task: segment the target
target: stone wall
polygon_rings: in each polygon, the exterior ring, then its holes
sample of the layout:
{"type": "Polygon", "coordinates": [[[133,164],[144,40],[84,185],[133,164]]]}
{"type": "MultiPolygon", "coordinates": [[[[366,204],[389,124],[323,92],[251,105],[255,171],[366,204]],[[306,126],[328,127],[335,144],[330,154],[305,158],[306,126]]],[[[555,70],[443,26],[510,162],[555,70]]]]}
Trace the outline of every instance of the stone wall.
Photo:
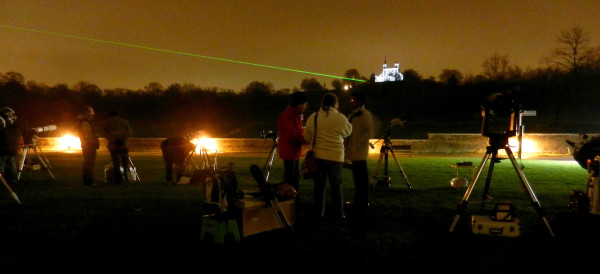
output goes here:
{"type": "MultiPolygon", "coordinates": [[[[458,154],[485,153],[488,143],[488,138],[478,134],[429,134],[428,139],[391,139],[392,147],[398,146],[411,145],[411,154],[458,154]]],[[[528,151],[523,147],[523,153],[544,154],[568,154],[571,152],[566,140],[577,142],[581,139],[578,134],[523,134],[523,144],[531,143],[535,144],[535,151],[528,151]]],[[[217,151],[220,153],[269,153],[273,145],[272,139],[251,138],[247,139],[221,138],[215,138],[214,140],[217,145],[217,151]]],[[[132,152],[160,152],[160,143],[164,138],[132,138],[129,143],[132,152]]],[[[57,150],[58,138],[39,138],[37,145],[43,150],[57,150]]],[[[379,153],[383,142],[382,140],[374,139],[371,142],[375,144],[375,148],[370,151],[373,153],[379,153]]],[[[106,151],[106,140],[101,138],[101,147],[100,151],[106,151]]],[[[511,140],[511,145],[514,140],[517,144],[515,136],[511,140]]],[[[513,148],[513,152],[517,153],[517,148],[513,148]]],[[[590,137],[595,135],[589,133],[590,137]]]]}

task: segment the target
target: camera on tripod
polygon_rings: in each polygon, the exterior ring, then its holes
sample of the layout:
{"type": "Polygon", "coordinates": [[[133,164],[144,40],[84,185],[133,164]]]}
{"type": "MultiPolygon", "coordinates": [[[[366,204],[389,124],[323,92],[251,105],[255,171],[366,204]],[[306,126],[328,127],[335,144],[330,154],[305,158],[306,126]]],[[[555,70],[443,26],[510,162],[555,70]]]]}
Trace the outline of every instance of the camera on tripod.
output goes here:
{"type": "Polygon", "coordinates": [[[271,130],[262,130],[260,134],[260,136],[264,139],[271,138],[276,139],[277,137],[277,133],[271,130]]]}
{"type": "Polygon", "coordinates": [[[481,133],[483,136],[490,137],[502,136],[509,137],[516,136],[519,125],[518,124],[518,116],[520,105],[510,93],[494,93],[488,97],[488,101],[481,105],[482,124],[481,133]]]}
{"type": "Polygon", "coordinates": [[[38,138],[37,134],[40,133],[49,132],[57,130],[57,129],[56,125],[47,125],[45,126],[37,127],[24,130],[23,131],[23,140],[26,145],[36,144],[38,138]]]}

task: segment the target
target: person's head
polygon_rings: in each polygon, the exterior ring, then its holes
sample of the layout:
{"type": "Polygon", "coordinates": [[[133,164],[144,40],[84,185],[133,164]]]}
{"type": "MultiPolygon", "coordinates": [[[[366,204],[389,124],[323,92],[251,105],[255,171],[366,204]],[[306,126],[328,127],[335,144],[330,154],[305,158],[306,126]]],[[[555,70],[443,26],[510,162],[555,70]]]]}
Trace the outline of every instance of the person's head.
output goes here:
{"type": "Polygon", "coordinates": [[[307,99],[304,93],[302,92],[295,92],[291,94],[290,103],[288,104],[292,107],[299,108],[297,109],[301,112],[304,112],[307,106],[307,99]]]}
{"type": "Polygon", "coordinates": [[[321,106],[321,107],[324,111],[328,111],[331,109],[337,109],[338,107],[338,98],[335,94],[330,92],[330,93],[325,94],[322,99],[321,106]]]}
{"type": "Polygon", "coordinates": [[[357,108],[363,106],[365,103],[366,96],[364,93],[360,92],[354,92],[351,94],[350,103],[352,108],[357,108]]]}
{"type": "Polygon", "coordinates": [[[17,119],[17,117],[16,112],[12,109],[8,107],[4,107],[0,109],[0,117],[2,117],[5,121],[6,125],[11,125],[15,123],[17,119]]]}
{"type": "Polygon", "coordinates": [[[95,113],[93,107],[89,106],[85,106],[82,111],[82,115],[90,119],[92,119],[93,118],[95,113]]]}

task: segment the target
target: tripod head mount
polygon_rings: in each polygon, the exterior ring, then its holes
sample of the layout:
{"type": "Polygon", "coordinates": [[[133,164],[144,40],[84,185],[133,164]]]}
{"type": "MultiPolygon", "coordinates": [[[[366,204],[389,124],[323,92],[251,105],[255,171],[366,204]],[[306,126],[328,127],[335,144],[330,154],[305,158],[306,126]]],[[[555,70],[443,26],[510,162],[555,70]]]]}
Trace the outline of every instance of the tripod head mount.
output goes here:
{"type": "Polygon", "coordinates": [[[271,130],[262,130],[260,134],[261,138],[263,139],[272,138],[274,143],[277,144],[278,140],[278,137],[277,132],[275,132],[271,130]]]}
{"type": "Polygon", "coordinates": [[[405,122],[407,121],[399,118],[392,118],[388,126],[384,129],[384,136],[372,144],[370,144],[371,148],[374,148],[374,144],[378,143],[378,142],[383,140],[383,143],[382,148],[391,148],[392,143],[391,140],[391,131],[393,127],[398,126],[403,126],[405,122]]]}
{"type": "Polygon", "coordinates": [[[498,134],[489,134],[488,137],[488,142],[489,146],[495,149],[495,150],[507,148],[509,143],[508,138],[515,136],[507,133],[500,133],[498,134]]]}

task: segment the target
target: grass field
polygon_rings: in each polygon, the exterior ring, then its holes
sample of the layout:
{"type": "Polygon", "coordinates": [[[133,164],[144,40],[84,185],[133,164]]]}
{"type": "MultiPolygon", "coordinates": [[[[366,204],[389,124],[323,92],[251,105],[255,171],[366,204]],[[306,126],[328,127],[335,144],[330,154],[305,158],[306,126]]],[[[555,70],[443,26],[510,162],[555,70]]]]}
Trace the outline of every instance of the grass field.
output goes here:
{"type": "MultiPolygon", "coordinates": [[[[44,170],[24,172],[18,185],[12,188],[22,203],[17,203],[4,188],[0,190],[0,269],[26,273],[39,269],[61,273],[136,273],[165,271],[169,273],[365,273],[417,271],[431,272],[440,270],[456,273],[541,273],[545,271],[577,273],[597,273],[598,236],[600,221],[598,215],[574,216],[567,209],[571,190],[586,190],[588,172],[567,157],[523,159],[519,163],[543,210],[555,237],[550,236],[549,229],[540,219],[523,188],[515,170],[507,159],[495,164],[488,194],[493,198],[483,209],[487,213],[497,201],[509,201],[516,206],[521,232],[519,237],[476,235],[470,230],[470,214],[479,214],[481,196],[489,168],[484,168],[454,231],[449,229],[466,188],[454,189],[448,184],[457,172],[449,166],[460,161],[470,161],[477,166],[482,158],[478,155],[418,156],[402,156],[398,159],[413,187],[409,189],[393,160],[388,165],[392,184],[390,188],[372,188],[370,195],[371,206],[367,214],[359,215],[348,212],[348,221],[340,224],[326,223],[317,228],[312,221],[313,196],[312,181],[303,180],[298,191],[300,197],[294,234],[282,229],[251,235],[234,244],[216,245],[200,240],[203,210],[202,187],[195,185],[166,185],[161,155],[148,153],[130,155],[142,181],[126,186],[83,187],[81,180],[81,154],[45,153],[51,163],[55,181],[44,170]]],[[[249,172],[250,164],[265,165],[266,153],[249,155],[218,155],[218,166],[234,165],[240,189],[254,189],[256,185],[249,172]]],[[[109,163],[108,154],[98,154],[95,177],[99,182],[104,179],[104,165],[109,163]]],[[[352,200],[353,188],[350,170],[344,169],[344,197],[346,201],[352,200]]],[[[276,157],[270,176],[272,184],[281,179],[281,162],[276,157]]],[[[376,156],[370,160],[370,173],[374,171],[377,160],[376,156]]]]}

